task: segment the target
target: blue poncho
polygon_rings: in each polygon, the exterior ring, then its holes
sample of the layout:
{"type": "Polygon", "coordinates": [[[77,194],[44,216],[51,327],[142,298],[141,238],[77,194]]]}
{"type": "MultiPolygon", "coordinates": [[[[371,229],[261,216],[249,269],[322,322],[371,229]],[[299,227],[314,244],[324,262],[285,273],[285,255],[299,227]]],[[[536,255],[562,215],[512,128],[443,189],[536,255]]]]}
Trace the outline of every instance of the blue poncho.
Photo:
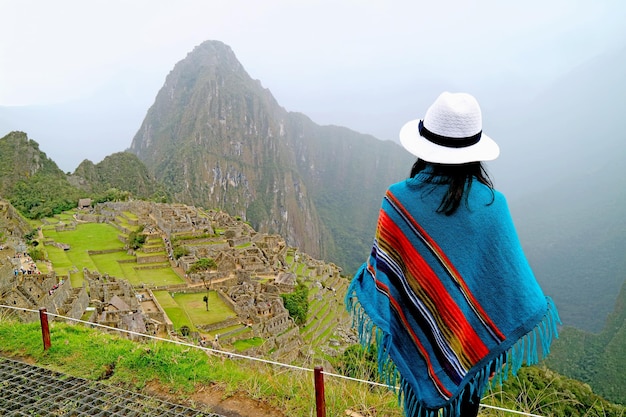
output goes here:
{"type": "Polygon", "coordinates": [[[543,294],[523,253],[504,196],[477,181],[472,181],[467,200],[450,216],[435,211],[448,187],[425,182],[425,173],[393,185],[388,189],[382,203],[374,243],[369,258],[353,278],[346,297],[346,304],[363,343],[378,342],[379,371],[389,385],[399,385],[399,396],[407,416],[450,416],[457,415],[461,398],[465,395],[480,397],[494,371],[496,381],[501,381],[511,369],[515,373],[524,363],[533,364],[548,353],[552,339],[557,336],[558,313],[551,300],[543,294]]]}

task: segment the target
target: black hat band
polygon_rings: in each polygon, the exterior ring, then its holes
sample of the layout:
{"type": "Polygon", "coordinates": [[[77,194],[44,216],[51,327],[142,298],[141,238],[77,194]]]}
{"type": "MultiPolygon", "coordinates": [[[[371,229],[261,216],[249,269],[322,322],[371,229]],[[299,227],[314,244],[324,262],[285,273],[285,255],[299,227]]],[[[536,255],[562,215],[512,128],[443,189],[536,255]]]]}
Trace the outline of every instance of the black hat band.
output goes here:
{"type": "Polygon", "coordinates": [[[419,120],[419,134],[426,139],[431,142],[441,146],[452,148],[461,148],[470,146],[475,144],[479,142],[482,134],[482,130],[476,134],[472,136],[467,137],[457,138],[442,136],[432,132],[425,128],[423,124],[423,120],[419,120]]]}

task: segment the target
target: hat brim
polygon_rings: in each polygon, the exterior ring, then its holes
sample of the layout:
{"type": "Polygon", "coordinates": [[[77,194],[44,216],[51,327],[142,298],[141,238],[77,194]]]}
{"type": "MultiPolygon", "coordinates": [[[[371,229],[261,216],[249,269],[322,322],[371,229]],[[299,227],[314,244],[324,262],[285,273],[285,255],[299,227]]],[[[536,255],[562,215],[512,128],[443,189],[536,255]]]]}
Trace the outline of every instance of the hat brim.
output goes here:
{"type": "Polygon", "coordinates": [[[475,144],[470,146],[459,148],[454,148],[438,145],[426,139],[419,134],[419,125],[420,119],[408,121],[401,129],[399,134],[401,144],[407,151],[421,159],[428,162],[450,164],[459,164],[480,161],[489,161],[494,160],[498,157],[500,152],[498,144],[488,136],[483,133],[479,141],[475,144]]]}

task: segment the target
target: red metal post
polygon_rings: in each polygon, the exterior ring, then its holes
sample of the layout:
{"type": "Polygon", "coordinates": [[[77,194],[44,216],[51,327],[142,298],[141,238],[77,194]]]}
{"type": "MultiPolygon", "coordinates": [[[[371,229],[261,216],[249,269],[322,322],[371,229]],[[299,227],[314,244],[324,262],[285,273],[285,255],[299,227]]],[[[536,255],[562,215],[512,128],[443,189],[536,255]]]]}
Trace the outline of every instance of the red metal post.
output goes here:
{"type": "Polygon", "coordinates": [[[46,308],[41,307],[39,310],[40,319],[43,339],[44,351],[50,348],[51,345],[49,328],[47,312],[46,308]]]}
{"type": "Polygon", "coordinates": [[[326,417],[326,413],[325,398],[324,388],[323,367],[317,365],[314,369],[315,392],[316,400],[316,405],[317,417],[326,417]]]}

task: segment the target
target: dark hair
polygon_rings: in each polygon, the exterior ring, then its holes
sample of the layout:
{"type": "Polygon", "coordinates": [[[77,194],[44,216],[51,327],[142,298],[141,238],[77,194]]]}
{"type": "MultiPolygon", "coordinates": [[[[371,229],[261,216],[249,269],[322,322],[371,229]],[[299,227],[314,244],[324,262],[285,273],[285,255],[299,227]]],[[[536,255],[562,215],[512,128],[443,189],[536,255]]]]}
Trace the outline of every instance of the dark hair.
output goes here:
{"type": "Polygon", "coordinates": [[[434,184],[448,184],[448,189],[436,211],[448,215],[453,214],[458,208],[463,200],[467,203],[468,196],[474,179],[490,188],[493,196],[493,184],[483,165],[480,161],[461,164],[441,164],[428,162],[418,158],[411,168],[410,177],[413,178],[427,168],[425,174],[429,175],[425,181],[434,184]]]}

